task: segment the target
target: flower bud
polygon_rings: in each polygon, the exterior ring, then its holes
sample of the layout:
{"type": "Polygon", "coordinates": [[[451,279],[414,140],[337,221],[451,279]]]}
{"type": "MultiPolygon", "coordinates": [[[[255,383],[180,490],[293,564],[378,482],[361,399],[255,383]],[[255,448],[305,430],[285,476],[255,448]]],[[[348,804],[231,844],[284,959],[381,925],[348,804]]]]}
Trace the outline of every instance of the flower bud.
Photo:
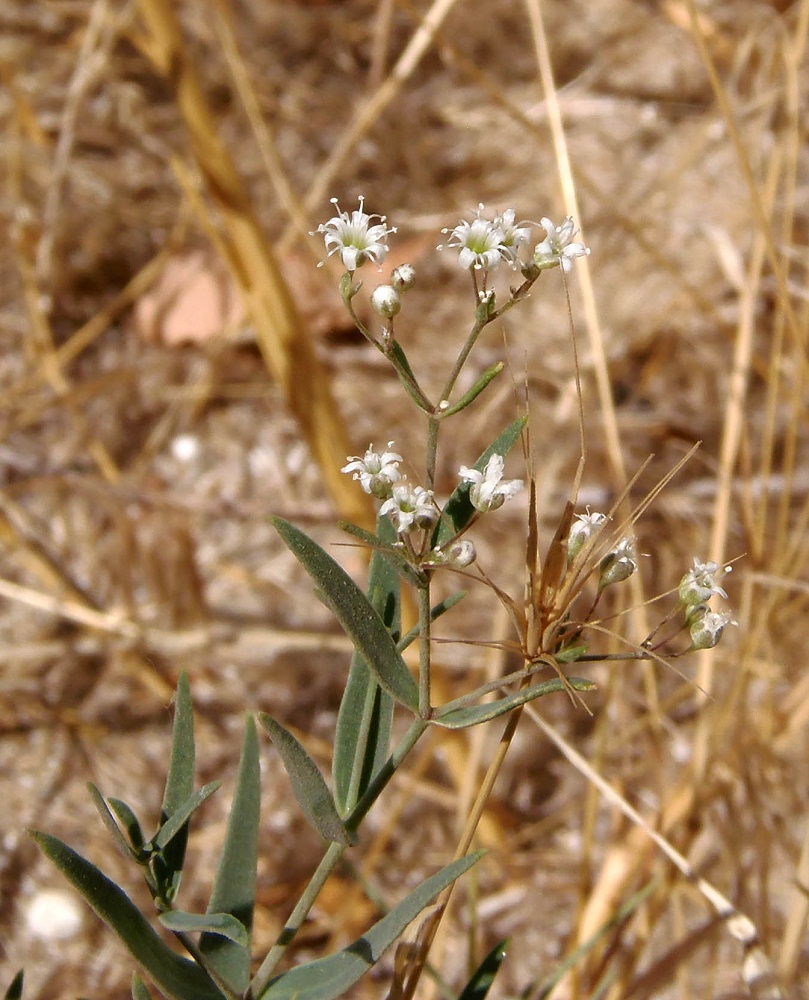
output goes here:
{"type": "Polygon", "coordinates": [[[689,630],[692,641],[692,649],[696,650],[713,648],[719,641],[726,625],[730,624],[735,625],[739,624],[726,612],[714,612],[706,609],[702,614],[693,618],[689,630]]]}
{"type": "Polygon", "coordinates": [[[399,312],[401,308],[401,300],[399,294],[395,288],[390,285],[379,285],[374,290],[371,296],[371,305],[378,314],[385,319],[393,319],[399,312]]]}
{"type": "Polygon", "coordinates": [[[630,538],[624,538],[619,543],[615,550],[609,553],[602,559],[600,567],[599,590],[603,590],[607,586],[624,581],[632,575],[638,568],[634,550],[634,541],[630,538]]]}
{"type": "Polygon", "coordinates": [[[462,569],[467,567],[475,561],[477,556],[474,544],[469,540],[464,539],[455,542],[450,547],[447,554],[449,565],[455,569],[462,569]]]}
{"type": "Polygon", "coordinates": [[[415,267],[408,263],[404,263],[393,270],[391,277],[391,284],[396,291],[403,292],[410,290],[415,285],[416,275],[415,267]]]}

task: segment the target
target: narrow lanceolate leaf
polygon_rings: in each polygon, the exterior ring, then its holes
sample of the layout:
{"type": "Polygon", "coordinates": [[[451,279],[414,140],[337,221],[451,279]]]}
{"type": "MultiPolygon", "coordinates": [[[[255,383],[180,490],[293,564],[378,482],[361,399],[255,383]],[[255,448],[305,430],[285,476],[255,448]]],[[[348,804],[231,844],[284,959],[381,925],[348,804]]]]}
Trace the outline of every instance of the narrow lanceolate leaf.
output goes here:
{"type": "Polygon", "coordinates": [[[150,993],[142,980],[137,973],[133,973],[131,992],[132,1000],[152,1000],[150,993]]]}
{"type": "Polygon", "coordinates": [[[486,997],[505,958],[508,939],[498,943],[483,960],[459,996],[457,1000],[482,1000],[486,997]]]}
{"type": "Polygon", "coordinates": [[[382,523],[386,523],[391,529],[391,541],[386,544],[381,542],[380,535],[376,535],[361,527],[345,521],[338,522],[338,527],[375,551],[384,554],[386,561],[396,568],[403,578],[415,587],[424,586],[426,582],[426,576],[409,563],[403,553],[395,548],[393,543],[396,539],[396,534],[389,519],[385,517],[382,523]]]}
{"type": "Polygon", "coordinates": [[[246,989],[249,980],[250,942],[256,887],[256,874],[260,796],[258,744],[254,720],[248,716],[233,802],[227,826],[225,840],[212,894],[207,909],[208,913],[229,913],[245,927],[248,942],[246,946],[216,935],[205,933],[200,938],[199,947],[207,962],[234,991],[241,993],[246,989]]]}
{"type": "Polygon", "coordinates": [[[470,405],[495,377],[500,374],[505,366],[503,361],[496,363],[479,376],[473,386],[454,404],[448,409],[441,413],[442,419],[446,418],[455,414],[470,405]]]}
{"type": "MultiPolygon", "coordinates": [[[[337,720],[333,761],[334,796],[339,813],[344,816],[350,812],[384,763],[388,755],[394,701],[382,688],[360,654],[354,652],[337,720]]],[[[371,557],[367,595],[395,643],[399,638],[401,627],[400,587],[395,566],[377,551],[371,557]]],[[[381,517],[377,526],[380,540],[392,544],[397,534],[389,519],[381,517]]]]}
{"type": "Polygon", "coordinates": [[[289,970],[272,980],[256,1000],[333,1000],[346,992],[376,963],[387,948],[397,939],[407,926],[434,898],[474,864],[483,852],[477,852],[452,863],[424,882],[367,932],[341,952],[289,970]]]}
{"type": "MultiPolygon", "coordinates": [[[[469,498],[470,486],[469,482],[462,482],[453,492],[444,507],[442,516],[433,535],[432,547],[440,546],[454,537],[468,525],[475,513],[474,509],[469,498]]],[[[482,454],[474,464],[473,468],[482,472],[491,456],[497,454],[505,457],[519,438],[528,418],[522,417],[513,422],[501,434],[482,454]]]]}
{"type": "Polygon", "coordinates": [[[240,921],[231,915],[224,913],[213,913],[202,915],[173,910],[159,915],[158,920],[168,929],[174,932],[181,933],[207,932],[218,935],[244,947],[248,947],[249,939],[247,931],[240,921]]]}
{"type": "Polygon", "coordinates": [[[144,837],[138,820],[133,810],[121,799],[110,797],[107,801],[110,808],[125,831],[133,848],[138,851],[144,846],[144,837]]]}
{"type": "MultiPolygon", "coordinates": [[[[431,623],[435,621],[466,597],[466,591],[459,591],[433,606],[430,611],[430,617],[431,623]]],[[[416,624],[397,644],[400,651],[404,650],[414,641],[419,637],[421,630],[419,624],[416,624]]]]}
{"type": "Polygon", "coordinates": [[[122,832],[103,795],[96,785],[91,782],[87,785],[88,790],[101,818],[111,835],[120,852],[127,858],[138,860],[139,854],[128,841],[122,832]]]}
{"type": "Polygon", "coordinates": [[[162,808],[166,817],[173,815],[191,796],[194,790],[195,747],[193,714],[188,676],[183,671],[179,678],[174,700],[175,704],[171,755],[163,799],[162,808]]]}
{"type": "Polygon", "coordinates": [[[564,682],[559,678],[553,678],[524,688],[499,700],[482,704],[445,710],[438,709],[431,722],[442,727],[452,729],[463,729],[488,721],[542,696],[571,688],[576,691],[592,691],[596,686],[592,681],[580,678],[567,678],[564,682]]]}
{"type": "Polygon", "coordinates": [[[298,740],[281,725],[265,713],[259,713],[259,721],[278,751],[291,782],[293,792],[306,818],[322,837],[329,841],[349,846],[351,840],[339,816],[330,792],[317,766],[298,740]]]}
{"type": "Polygon", "coordinates": [[[21,1000],[23,988],[24,974],[24,970],[19,970],[6,991],[4,996],[4,1000],[21,1000]]]}
{"type": "Polygon", "coordinates": [[[188,677],[184,671],[179,677],[174,699],[174,718],[171,752],[161,811],[161,827],[155,840],[162,853],[154,862],[155,876],[171,898],[175,897],[179,888],[188,838],[188,822],[191,812],[186,813],[185,822],[171,823],[192,798],[194,791],[195,745],[193,712],[188,677]],[[166,832],[167,821],[172,824],[170,837],[166,832]]]}
{"type": "Polygon", "coordinates": [[[222,1000],[223,995],[205,971],[194,963],[174,953],[159,937],[124,891],[92,864],[56,838],[40,832],[31,833],[40,848],[85,899],[98,915],[118,936],[159,989],[172,1000],[222,1000]]]}
{"type": "Polygon", "coordinates": [[[418,688],[382,619],[357,585],[335,560],[305,534],[283,519],[274,516],[273,523],[284,541],[316,583],[321,597],[339,620],[343,628],[381,685],[394,699],[414,712],[418,712],[418,688]]]}
{"type": "Polygon", "coordinates": [[[153,841],[154,846],[162,850],[167,847],[186,825],[190,817],[221,785],[221,781],[215,781],[207,784],[193,793],[187,801],[182,803],[179,807],[161,827],[153,841]]]}

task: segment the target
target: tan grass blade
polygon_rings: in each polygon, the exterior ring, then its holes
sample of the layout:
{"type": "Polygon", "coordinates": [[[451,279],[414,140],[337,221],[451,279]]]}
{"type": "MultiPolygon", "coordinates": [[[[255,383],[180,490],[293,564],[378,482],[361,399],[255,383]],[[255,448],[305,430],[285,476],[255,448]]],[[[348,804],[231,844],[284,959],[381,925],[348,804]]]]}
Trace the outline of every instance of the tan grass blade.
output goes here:
{"type": "Polygon", "coordinates": [[[280,387],[310,449],[321,470],[326,485],[342,516],[367,525],[372,516],[369,502],[339,471],[352,447],[333,400],[326,372],[318,359],[252,207],[246,187],[220,137],[183,39],[176,13],[169,0],[140,0],[140,8],[148,33],[135,38],[157,68],[172,85],[179,110],[188,130],[189,140],[209,198],[222,219],[230,252],[227,261],[237,280],[247,308],[255,324],[259,346],[269,368],[280,387]]]}
{"type": "MultiPolygon", "coordinates": [[[[608,861],[614,868],[610,881],[610,897],[602,896],[597,907],[592,907],[587,922],[580,927],[580,939],[587,939],[609,915],[616,895],[626,883],[628,871],[636,871],[648,853],[644,846],[644,840],[653,842],[688,880],[693,883],[726,924],[728,932],[742,946],[743,954],[741,973],[745,983],[756,1000],[782,1000],[783,996],[771,964],[761,946],[755,924],[709,882],[697,874],[683,855],[660,833],[649,824],[634,807],[597,772],[583,756],[543,719],[533,705],[526,705],[526,712],[533,722],[567,759],[598,791],[609,803],[618,809],[634,824],[634,828],[618,849],[614,848],[608,861]]],[[[693,785],[689,783],[670,801],[668,814],[663,818],[662,829],[670,829],[687,816],[694,803],[693,785]]],[[[552,1000],[566,995],[563,981],[550,996],[552,1000]]]]}

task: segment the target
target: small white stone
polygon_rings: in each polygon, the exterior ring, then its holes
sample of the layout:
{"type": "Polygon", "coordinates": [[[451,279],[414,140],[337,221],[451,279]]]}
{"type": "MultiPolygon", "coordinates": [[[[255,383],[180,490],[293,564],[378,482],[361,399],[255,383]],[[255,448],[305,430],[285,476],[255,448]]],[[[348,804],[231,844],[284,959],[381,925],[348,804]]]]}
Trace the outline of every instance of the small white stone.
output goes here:
{"type": "Polygon", "coordinates": [[[171,453],[176,460],[183,462],[190,462],[198,456],[200,449],[199,441],[196,436],[189,434],[180,434],[173,439],[171,443],[171,453]]]}
{"type": "Polygon", "coordinates": [[[65,940],[75,936],[81,929],[84,917],[79,901],[70,894],[60,890],[42,890],[33,897],[28,905],[26,916],[27,926],[31,935],[47,941],[65,940]]]}

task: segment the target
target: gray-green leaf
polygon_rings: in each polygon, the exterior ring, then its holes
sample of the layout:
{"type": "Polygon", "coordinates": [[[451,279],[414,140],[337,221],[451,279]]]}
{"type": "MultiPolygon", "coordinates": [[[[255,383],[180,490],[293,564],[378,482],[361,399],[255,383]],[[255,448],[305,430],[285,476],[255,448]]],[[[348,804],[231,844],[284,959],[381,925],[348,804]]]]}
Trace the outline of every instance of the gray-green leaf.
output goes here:
{"type": "Polygon", "coordinates": [[[424,882],[367,932],[341,952],[289,970],[276,977],[259,996],[259,1000],[332,1000],[342,995],[373,966],[413,919],[441,892],[478,861],[483,852],[477,852],[452,863],[424,882]]]}
{"type": "Polygon", "coordinates": [[[190,817],[221,785],[221,781],[215,781],[207,784],[193,793],[187,801],[181,804],[179,808],[163,823],[153,841],[155,847],[162,850],[171,842],[185,825],[190,817]]]}
{"type": "Polygon", "coordinates": [[[121,939],[137,962],[141,965],[161,991],[172,1000],[222,1000],[223,995],[204,970],[194,963],[174,953],[159,937],[124,891],[92,864],[56,838],[44,833],[33,831],[32,836],[40,848],[85,899],[99,916],[121,939]]]}
{"type": "MultiPolygon", "coordinates": [[[[348,815],[384,763],[388,754],[394,701],[381,687],[359,652],[355,651],[351,661],[348,678],[341,702],[336,728],[333,761],[334,798],[339,814],[348,815]]],[[[398,640],[401,628],[400,587],[395,565],[376,550],[371,557],[368,582],[368,597],[394,640],[398,640]]],[[[391,544],[397,535],[388,517],[379,518],[377,528],[380,540],[391,544]]]]}
{"type": "Polygon", "coordinates": [[[246,989],[249,978],[250,951],[249,946],[255,898],[260,794],[258,744],[255,723],[252,717],[247,717],[245,732],[234,797],[213,890],[207,909],[208,913],[229,913],[245,927],[248,942],[245,946],[217,935],[203,933],[199,943],[200,950],[217,974],[237,992],[242,992],[246,989]]]}
{"type": "Polygon", "coordinates": [[[343,628],[381,685],[394,699],[414,712],[418,712],[418,687],[384,623],[366,596],[336,561],[304,533],[280,517],[273,517],[272,521],[284,541],[315,582],[324,601],[340,622],[343,628]]]}
{"type": "Polygon", "coordinates": [[[324,839],[347,846],[352,842],[339,816],[330,792],[317,766],[298,740],[281,725],[265,713],[259,713],[259,721],[278,751],[291,782],[293,792],[307,819],[324,839]]]}
{"type": "Polygon", "coordinates": [[[565,683],[558,677],[526,687],[497,701],[463,707],[437,710],[430,722],[442,727],[452,729],[464,729],[488,721],[544,695],[566,690],[568,686],[576,691],[592,691],[596,686],[592,681],[580,678],[568,678],[565,683]]]}
{"type": "Polygon", "coordinates": [[[181,933],[207,932],[218,935],[244,947],[249,946],[249,937],[247,931],[241,922],[228,913],[212,913],[201,915],[174,910],[159,915],[158,919],[168,929],[174,932],[181,933]]]}

